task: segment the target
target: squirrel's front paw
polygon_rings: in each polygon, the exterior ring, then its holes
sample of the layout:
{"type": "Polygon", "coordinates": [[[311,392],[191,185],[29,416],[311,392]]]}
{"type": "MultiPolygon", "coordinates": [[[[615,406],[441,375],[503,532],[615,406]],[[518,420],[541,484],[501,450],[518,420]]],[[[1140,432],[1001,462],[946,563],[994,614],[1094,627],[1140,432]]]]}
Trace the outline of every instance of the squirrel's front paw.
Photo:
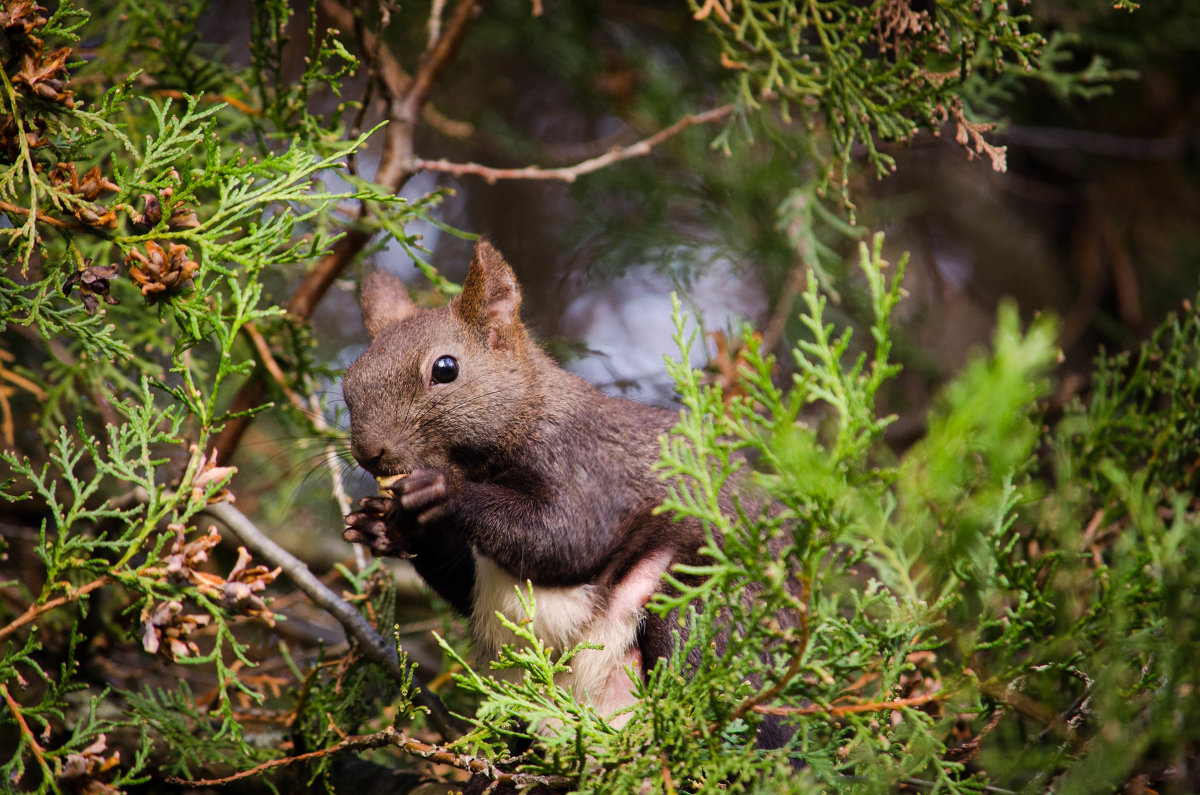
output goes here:
{"type": "Polygon", "coordinates": [[[367,497],[360,502],[360,511],[349,514],[344,518],[346,526],[342,534],[346,541],[366,545],[375,555],[402,558],[415,557],[408,549],[402,536],[388,533],[385,517],[393,509],[393,500],[379,497],[367,497]]]}
{"type": "Polygon", "coordinates": [[[417,469],[391,487],[398,498],[403,508],[416,514],[418,523],[424,525],[434,522],[447,516],[450,510],[453,488],[451,479],[442,469],[417,469]]]}

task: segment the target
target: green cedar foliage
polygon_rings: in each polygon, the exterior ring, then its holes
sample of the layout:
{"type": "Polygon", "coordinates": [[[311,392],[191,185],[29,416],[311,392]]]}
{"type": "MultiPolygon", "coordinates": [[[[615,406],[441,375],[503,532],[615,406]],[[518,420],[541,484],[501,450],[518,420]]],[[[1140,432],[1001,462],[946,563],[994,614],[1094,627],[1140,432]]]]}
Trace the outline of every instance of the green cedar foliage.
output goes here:
{"type": "MultiPolygon", "coordinates": [[[[522,770],[542,776],[577,776],[584,792],[653,791],[893,791],[898,785],[943,792],[1032,791],[1092,792],[1142,777],[1175,792],[1188,789],[1200,730],[1196,684],[1198,549],[1193,467],[1173,455],[1193,442],[1167,429],[1194,425],[1198,317],[1171,319],[1137,357],[1101,361],[1091,405],[1073,404],[1054,432],[1038,423],[1056,354],[1053,323],[1043,318],[1022,332],[1015,308],[1002,308],[991,353],[979,355],[944,391],[931,412],[927,435],[897,458],[880,440],[891,418],[875,414],[876,393],[898,369],[889,362],[890,320],[904,268],[888,269],[877,238],[860,260],[875,315],[866,346],[828,324],[815,278],[807,286],[801,320],[812,336],[795,349],[797,368],[787,389],[777,386],[775,363],[758,350],[748,328],[741,377],[732,395],[682,363],[669,364],[686,408],[663,448],[661,470],[673,489],[664,511],[700,518],[710,531],[706,566],[676,572],[674,597],[657,597],[650,609],[684,617],[690,633],[679,654],[654,670],[624,728],[615,729],[552,685],[554,672],[583,648],[554,657],[520,624],[510,626],[529,645],[497,663],[524,672],[517,685],[467,673],[459,682],[484,696],[469,742],[487,756],[503,752],[503,739],[547,722],[557,727],[521,759],[522,770]],[[753,732],[766,715],[783,715],[796,732],[785,750],[760,751],[753,732]],[[746,496],[733,513],[722,509],[719,495],[734,482],[746,496]],[[1040,462],[1047,444],[1056,450],[1054,470],[1040,462]],[[1172,450],[1173,468],[1146,450],[1172,450]],[[736,627],[725,646],[717,644],[723,626],[736,627]]],[[[692,343],[677,312],[683,361],[692,343]]]]}
{"type": "MultiPolygon", "coordinates": [[[[296,269],[323,253],[345,224],[338,203],[370,201],[379,222],[399,229],[441,200],[438,192],[411,204],[358,179],[332,191],[329,179],[372,134],[347,136],[332,105],[326,118],[310,112],[309,93],[338,79],[356,62],[331,35],[313,36],[307,69],[298,81],[265,83],[275,64],[265,53],[249,67],[235,71],[201,50],[192,24],[205,4],[122,4],[109,10],[112,34],[83,63],[72,55],[90,15],[67,2],[50,14],[31,3],[5,3],[0,199],[7,222],[0,230],[6,266],[0,277],[0,323],[7,329],[2,365],[7,383],[3,403],[6,521],[31,520],[35,576],[3,582],[18,598],[7,604],[0,681],[5,699],[3,780],[21,790],[62,792],[90,785],[118,789],[147,777],[151,742],[166,743],[176,752],[159,772],[190,774],[200,763],[267,758],[248,744],[233,702],[262,703],[265,694],[238,674],[258,661],[237,621],[273,621],[262,592],[278,573],[240,558],[215,575],[206,563],[220,538],[200,528],[202,509],[225,498],[231,470],[206,457],[215,435],[232,415],[228,394],[256,365],[249,328],[292,356],[290,372],[306,395],[321,388],[303,333],[265,293],[267,275],[296,269]],[[144,651],[140,665],[151,666],[155,658],[207,670],[213,676],[213,701],[202,705],[186,689],[115,693],[88,687],[87,660],[112,643],[144,651]],[[186,93],[250,86],[261,110],[250,114],[242,103],[186,93]],[[105,741],[127,724],[141,734],[138,754],[116,753],[105,741]],[[116,64],[141,71],[114,77],[104,73],[116,64]]],[[[367,665],[338,681],[339,713],[352,723],[372,701],[360,691],[380,670],[367,665]]],[[[325,666],[305,674],[321,693],[296,705],[296,722],[322,737],[330,730],[324,711],[312,718],[304,709],[327,703],[325,666]]],[[[286,3],[262,4],[259,13],[275,21],[259,30],[262,52],[277,52],[291,11],[286,3]]],[[[298,410],[289,420],[293,433],[322,433],[298,410]]]]}
{"type": "MultiPolygon", "coordinates": [[[[636,686],[642,700],[615,724],[555,685],[554,676],[586,649],[546,649],[519,615],[506,617],[519,641],[496,664],[517,671],[502,681],[468,665],[460,636],[441,633],[459,687],[443,694],[471,728],[450,746],[461,767],[511,780],[593,792],[790,791],[1091,791],[1138,781],[1181,791],[1193,785],[1200,726],[1196,676],[1200,543],[1194,504],[1200,323],[1190,305],[1137,353],[1100,359],[1090,395],[1048,428],[1041,415],[1056,355],[1052,322],[1038,319],[1023,331],[1015,308],[1001,310],[994,343],[941,392],[924,437],[903,452],[889,449],[877,401],[894,377],[892,316],[902,297],[903,262],[888,267],[878,237],[857,252],[858,271],[838,285],[863,293],[872,318],[856,331],[834,325],[823,225],[857,236],[818,195],[845,178],[856,145],[878,171],[892,164],[876,141],[910,139],[916,127],[948,120],[972,151],[999,158],[970,112],[995,102],[1026,69],[1070,95],[1112,73],[1095,64],[1079,80],[1057,73],[1062,42],[1045,42],[1003,3],[932,2],[919,14],[901,2],[717,3],[690,5],[713,33],[739,109],[717,143],[735,157],[763,104],[805,117],[807,132],[796,140],[817,166],[778,209],[781,230],[810,264],[794,361],[776,362],[746,328],[734,383],[670,362],[685,410],[662,446],[660,471],[672,488],[663,512],[699,518],[709,532],[704,567],[671,573],[674,592],[649,606],[687,625],[687,642],[636,686]],[[793,728],[785,749],[758,750],[755,731],[769,717],[793,728]]],[[[290,591],[279,573],[230,551],[201,514],[226,494],[232,471],[206,455],[222,426],[240,413],[264,414],[287,434],[330,435],[287,401],[232,409],[230,395],[256,368],[259,338],[287,362],[290,388],[318,410],[323,375],[306,328],[286,316],[272,289],[323,254],[352,223],[402,245],[444,294],[456,289],[433,270],[408,225],[430,217],[443,192],[404,202],[343,168],[373,137],[346,128],[356,106],[341,96],[345,79],[364,68],[346,41],[282,1],[255,3],[248,61],[213,48],[197,31],[205,3],[114,3],[90,13],[66,1],[51,13],[21,0],[4,2],[0,111],[0,317],[6,535],[0,548],[22,571],[5,574],[0,620],[0,774],[7,789],[35,792],[115,792],[170,775],[195,778],[337,746],[362,752],[388,744],[428,755],[387,733],[424,731],[411,665],[401,652],[399,681],[353,647],[303,648],[273,635],[266,587],[290,591]],[[175,673],[120,690],[96,685],[114,658],[149,667],[156,659],[203,674],[205,693],[175,673]],[[301,69],[286,71],[293,42],[302,43],[301,69]],[[372,210],[351,219],[343,205],[362,201],[372,210]],[[346,734],[376,732],[356,746],[346,734]],[[253,673],[269,660],[274,678],[253,673]]],[[[399,612],[392,578],[378,566],[340,572],[349,601],[390,640],[399,612]]],[[[333,790],[335,754],[316,754],[289,782],[333,790]]],[[[763,125],[780,142],[795,132],[773,118],[763,125]]],[[[411,755],[373,756],[388,767],[411,766],[411,755]]],[[[262,788],[290,786],[274,772],[260,772],[262,788]]],[[[675,313],[684,362],[693,342],[675,313]]]]}

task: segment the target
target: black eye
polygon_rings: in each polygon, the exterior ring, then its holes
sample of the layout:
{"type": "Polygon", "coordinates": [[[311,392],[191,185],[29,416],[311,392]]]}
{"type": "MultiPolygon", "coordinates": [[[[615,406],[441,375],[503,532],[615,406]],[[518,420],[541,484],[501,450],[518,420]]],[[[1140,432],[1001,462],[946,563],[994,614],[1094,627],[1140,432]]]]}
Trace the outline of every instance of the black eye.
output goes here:
{"type": "Polygon", "coordinates": [[[432,378],[434,382],[443,384],[451,382],[457,378],[459,371],[458,363],[454,357],[445,355],[438,358],[434,363],[432,369],[432,378]]]}

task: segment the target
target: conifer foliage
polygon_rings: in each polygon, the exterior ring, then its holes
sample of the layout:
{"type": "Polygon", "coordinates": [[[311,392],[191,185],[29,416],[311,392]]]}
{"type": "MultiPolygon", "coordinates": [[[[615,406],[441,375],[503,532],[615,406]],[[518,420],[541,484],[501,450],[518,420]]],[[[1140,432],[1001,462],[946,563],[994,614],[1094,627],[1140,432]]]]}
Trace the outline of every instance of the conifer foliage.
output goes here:
{"type": "Polygon", "coordinates": [[[1112,76],[1103,61],[1064,73],[1063,40],[1043,36],[1004,0],[684,2],[667,11],[708,43],[726,104],[695,108],[641,141],[567,168],[508,169],[420,158],[418,130],[470,134],[434,103],[449,70],[471,52],[473,25],[490,14],[490,30],[553,13],[552,4],[467,0],[410,8],[258,0],[245,18],[249,47],[225,53],[202,33],[212,14],[203,2],[58,3],[0,0],[0,529],[0,788],[17,792],[112,793],[194,786],[327,791],[381,784],[405,792],[433,772],[452,783],[471,775],[506,788],[590,792],[1183,792],[1200,788],[1200,520],[1196,509],[1200,320],[1189,302],[1137,351],[1100,355],[1084,398],[1049,408],[1058,356],[1052,319],[1022,323],[1014,306],[1001,308],[992,344],[940,390],[918,440],[898,450],[884,437],[894,418],[880,407],[900,368],[895,355],[906,260],[885,261],[882,239],[854,228],[849,174],[892,169],[885,144],[943,131],[995,169],[1006,163],[982,110],[1030,79],[1083,95],[1112,76]],[[321,513],[246,486],[229,460],[251,426],[303,460],[314,452],[335,462],[347,445],[326,395],[339,374],[307,321],[330,286],[384,244],[402,247],[427,277],[429,302],[455,292],[413,230],[417,221],[457,234],[437,212],[448,192],[398,195],[418,171],[574,182],[715,121],[713,158],[754,146],[755,117],[799,129],[806,162],[778,213],[806,265],[795,346],[779,357],[747,326],[728,349],[722,378],[684,364],[698,342],[676,302],[678,425],[662,442],[658,472],[671,486],[663,513],[698,518],[708,531],[705,566],[669,573],[673,589],[647,606],[688,626],[677,653],[648,671],[631,716],[603,717],[554,683],[580,649],[548,649],[522,615],[505,617],[520,643],[502,653],[503,680],[470,663],[463,625],[434,604],[441,660],[411,663],[396,579],[379,561],[312,569],[264,530],[310,521],[309,535],[340,539],[338,489],[321,513]],[[830,227],[861,239],[845,278],[830,277],[830,227]],[[790,728],[784,748],[760,749],[755,734],[765,720],[790,728]],[[830,307],[840,294],[859,296],[866,320],[856,326],[830,307]]]}

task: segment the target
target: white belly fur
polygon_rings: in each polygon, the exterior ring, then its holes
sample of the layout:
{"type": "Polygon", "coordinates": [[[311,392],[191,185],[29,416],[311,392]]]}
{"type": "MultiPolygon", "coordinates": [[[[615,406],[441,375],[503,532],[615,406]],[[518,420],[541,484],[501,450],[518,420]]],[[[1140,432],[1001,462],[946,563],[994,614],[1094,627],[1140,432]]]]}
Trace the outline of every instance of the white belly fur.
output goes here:
{"type": "MultiPolygon", "coordinates": [[[[665,550],[640,562],[613,590],[604,606],[594,584],[569,587],[532,586],[535,602],[534,635],[558,652],[584,642],[602,645],[602,649],[581,650],[570,662],[571,670],[556,676],[556,683],[572,692],[576,699],[588,702],[605,717],[634,703],[633,684],[625,670],[632,667],[636,676],[641,674],[640,654],[635,642],[637,632],[645,613],[644,604],[657,588],[662,574],[670,564],[670,552],[665,550]]],[[[516,624],[527,618],[516,588],[526,595],[529,588],[485,556],[475,552],[476,575],[473,597],[472,632],[477,662],[484,664],[497,658],[502,645],[516,643],[516,638],[495,616],[498,611],[516,624]]],[[[520,670],[491,671],[494,677],[512,680],[520,676],[520,670]]],[[[622,726],[628,716],[619,716],[613,723],[622,726]]]]}

